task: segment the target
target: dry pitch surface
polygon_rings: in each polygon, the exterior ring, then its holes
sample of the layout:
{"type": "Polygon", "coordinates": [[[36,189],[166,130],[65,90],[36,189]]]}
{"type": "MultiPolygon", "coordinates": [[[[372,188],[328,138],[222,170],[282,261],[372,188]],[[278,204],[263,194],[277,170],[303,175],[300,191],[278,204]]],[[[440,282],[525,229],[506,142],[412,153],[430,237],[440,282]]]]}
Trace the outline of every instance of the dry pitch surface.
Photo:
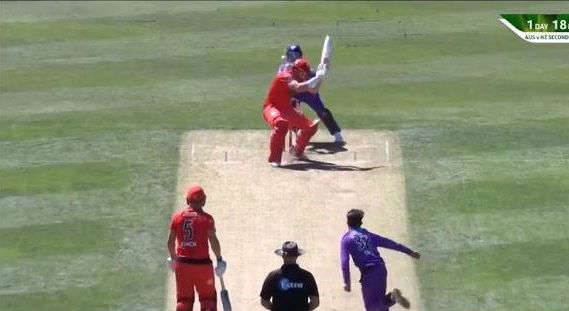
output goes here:
{"type": "MultiPolygon", "coordinates": [[[[282,260],[272,252],[287,240],[295,240],[307,253],[299,258],[299,265],[313,273],[319,286],[321,303],[319,310],[364,310],[358,282],[359,272],[351,262],[352,293],[343,292],[339,256],[339,240],[346,230],[345,214],[351,207],[365,210],[364,227],[404,243],[408,242],[407,221],[405,199],[405,183],[398,140],[392,133],[365,130],[347,131],[347,146],[339,147],[324,143],[316,143],[306,149],[310,162],[286,160],[287,164],[282,168],[273,168],[267,162],[269,130],[245,131],[220,131],[206,130],[190,132],[183,136],[180,149],[180,166],[178,174],[178,198],[176,209],[184,206],[183,195],[188,185],[194,183],[202,184],[208,197],[205,209],[214,216],[222,248],[222,254],[229,264],[225,279],[234,310],[261,310],[259,294],[264,279],[268,273],[282,264],[282,260]]],[[[422,310],[412,259],[404,254],[380,249],[389,270],[388,289],[398,286],[411,301],[413,310],[422,310]]],[[[167,284],[166,303],[167,310],[175,310],[175,287],[172,273],[167,284]]],[[[313,142],[328,142],[332,138],[321,128],[313,142]]],[[[197,300],[193,310],[198,310],[197,300]]]]}

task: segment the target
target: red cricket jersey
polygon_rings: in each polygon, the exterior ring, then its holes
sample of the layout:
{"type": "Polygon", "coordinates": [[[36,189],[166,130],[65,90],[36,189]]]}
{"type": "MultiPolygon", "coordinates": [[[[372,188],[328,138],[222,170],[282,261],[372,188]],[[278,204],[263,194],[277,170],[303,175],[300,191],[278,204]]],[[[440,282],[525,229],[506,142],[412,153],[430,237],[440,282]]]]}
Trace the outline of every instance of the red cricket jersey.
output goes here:
{"type": "Polygon", "coordinates": [[[209,252],[208,231],[216,229],[213,217],[209,214],[203,211],[199,212],[189,207],[181,211],[174,213],[171,221],[170,230],[176,231],[176,256],[197,259],[209,259],[209,252]]]}
{"type": "Polygon", "coordinates": [[[289,89],[288,85],[292,78],[292,74],[288,71],[284,71],[276,74],[270,85],[267,96],[264,101],[264,106],[272,106],[281,111],[287,110],[291,110],[292,106],[290,102],[292,97],[292,90],[289,89]]]}

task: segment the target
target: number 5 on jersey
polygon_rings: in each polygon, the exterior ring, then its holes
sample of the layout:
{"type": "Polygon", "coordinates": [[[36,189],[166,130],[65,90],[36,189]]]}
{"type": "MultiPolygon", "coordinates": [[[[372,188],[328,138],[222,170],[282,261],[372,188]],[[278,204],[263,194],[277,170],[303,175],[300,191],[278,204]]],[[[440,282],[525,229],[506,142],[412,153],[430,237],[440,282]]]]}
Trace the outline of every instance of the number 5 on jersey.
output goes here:
{"type": "Polygon", "coordinates": [[[183,224],[183,228],[184,236],[182,243],[182,247],[194,247],[198,244],[193,240],[193,226],[192,228],[193,220],[190,218],[186,217],[184,220],[183,224]]]}

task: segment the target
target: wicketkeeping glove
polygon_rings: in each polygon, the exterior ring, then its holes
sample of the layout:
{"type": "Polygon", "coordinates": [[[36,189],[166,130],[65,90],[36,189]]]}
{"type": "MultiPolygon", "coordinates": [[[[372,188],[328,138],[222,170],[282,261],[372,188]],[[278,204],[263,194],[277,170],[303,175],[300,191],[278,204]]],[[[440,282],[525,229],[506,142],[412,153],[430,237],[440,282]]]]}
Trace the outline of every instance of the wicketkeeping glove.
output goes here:
{"type": "Polygon", "coordinates": [[[215,271],[216,275],[220,277],[221,276],[225,273],[227,266],[227,265],[226,261],[222,260],[221,260],[217,262],[217,266],[215,267],[215,271]]]}

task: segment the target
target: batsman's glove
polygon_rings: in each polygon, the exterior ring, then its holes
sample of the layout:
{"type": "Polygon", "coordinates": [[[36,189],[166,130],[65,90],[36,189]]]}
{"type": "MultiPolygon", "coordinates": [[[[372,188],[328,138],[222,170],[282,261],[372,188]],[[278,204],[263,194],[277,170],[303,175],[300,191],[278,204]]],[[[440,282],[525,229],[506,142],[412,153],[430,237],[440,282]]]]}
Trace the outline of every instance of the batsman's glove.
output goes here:
{"type": "Polygon", "coordinates": [[[320,71],[321,73],[321,75],[325,75],[327,72],[329,68],[329,65],[328,64],[324,64],[322,63],[318,65],[317,70],[316,72],[320,71]]]}
{"type": "Polygon", "coordinates": [[[174,260],[170,257],[169,257],[166,259],[167,265],[173,273],[174,271],[175,273],[175,260],[174,260]]]}
{"type": "Polygon", "coordinates": [[[317,77],[321,79],[326,75],[327,71],[326,67],[327,66],[320,64],[315,74],[315,77],[317,77]]]}
{"type": "Polygon", "coordinates": [[[222,259],[218,259],[217,264],[217,265],[215,268],[215,272],[218,277],[220,277],[225,273],[227,266],[227,262],[222,259]]]}

